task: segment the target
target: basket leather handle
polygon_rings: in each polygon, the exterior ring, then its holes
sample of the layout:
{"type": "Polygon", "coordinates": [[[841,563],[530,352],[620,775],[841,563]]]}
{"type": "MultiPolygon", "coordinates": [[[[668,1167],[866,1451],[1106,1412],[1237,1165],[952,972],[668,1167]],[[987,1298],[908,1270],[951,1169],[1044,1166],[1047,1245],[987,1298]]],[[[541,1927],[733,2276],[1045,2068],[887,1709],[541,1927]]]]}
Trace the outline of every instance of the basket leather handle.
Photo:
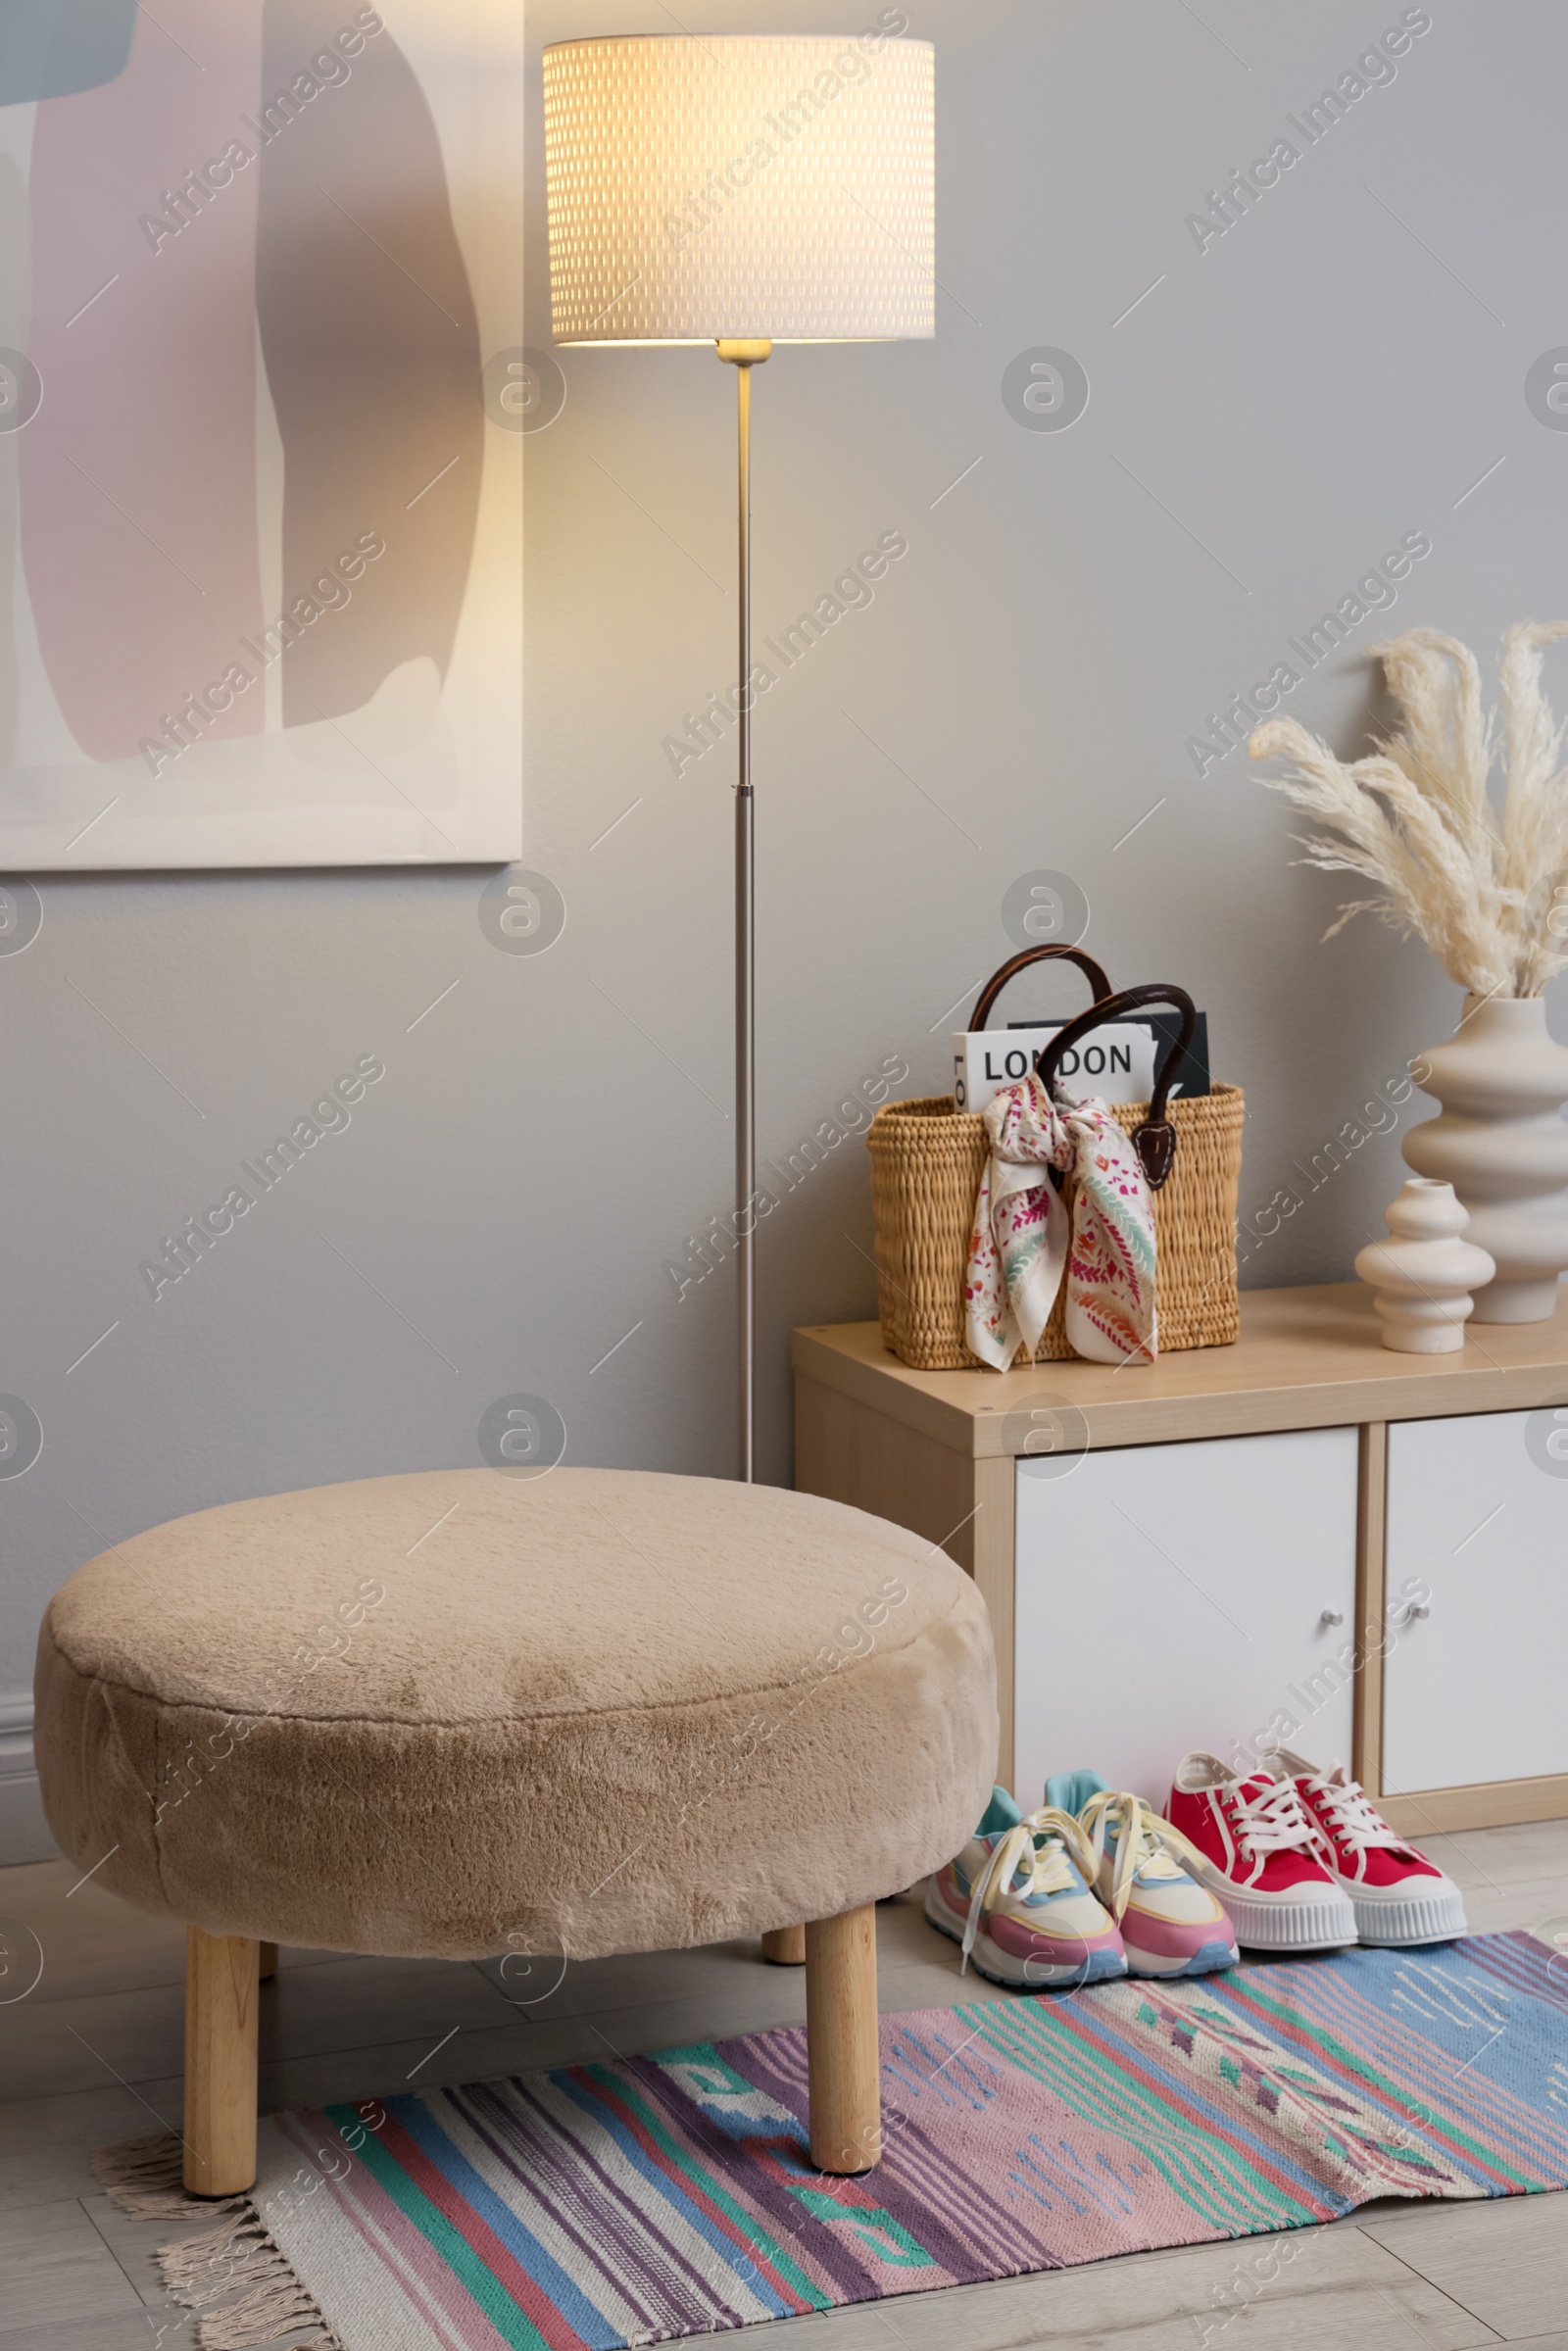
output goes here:
{"type": "Polygon", "coordinates": [[[1066,1051],[1107,1017],[1156,1005],[1177,1009],[1181,1028],[1158,1065],[1148,1116],[1131,1137],[1152,1191],[1162,1189],[1174,1162],[1176,1135],[1166,1113],[1170,1084],[1191,1044],[1196,1024],[1196,1008],[1190,996],[1177,986],[1152,983],[1111,995],[1059,1030],[1036,1059],[1036,1070],[1049,1096],[1053,1092],[1057,1068],[1066,1051]]]}
{"type": "Polygon", "coordinates": [[[1113,994],[1107,975],[1101,964],[1081,949],[1061,944],[1043,944],[1021,951],[1002,966],[983,987],[968,1025],[971,1033],[983,1031],[998,999],[1013,978],[1030,965],[1048,958],[1065,957],[1077,965],[1089,980],[1097,1005],[1113,994]]]}

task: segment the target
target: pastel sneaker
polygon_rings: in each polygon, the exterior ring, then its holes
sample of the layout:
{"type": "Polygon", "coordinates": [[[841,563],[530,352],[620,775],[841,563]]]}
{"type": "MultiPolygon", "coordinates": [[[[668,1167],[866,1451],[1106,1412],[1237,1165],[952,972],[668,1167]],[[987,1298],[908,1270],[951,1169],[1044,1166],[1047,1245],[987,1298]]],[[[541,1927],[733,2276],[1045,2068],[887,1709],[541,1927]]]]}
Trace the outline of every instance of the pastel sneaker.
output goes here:
{"type": "Polygon", "coordinates": [[[1009,1792],[998,1787],[975,1834],[956,1858],[930,1878],[924,1902],[927,1921],[962,1945],[966,1967],[971,1956],[978,1971],[993,1981],[1021,1989],[1075,1986],[1128,1974],[1122,1936],[1085,1880],[1095,1875],[1095,1859],[1071,1815],[1045,1808],[1024,1819],[1009,1792]]]}
{"type": "Polygon", "coordinates": [[[1182,1834],[1135,1793],[1113,1791],[1093,1772],[1052,1775],[1045,1785],[1046,1803],[1076,1815],[1097,1859],[1096,1890],[1119,1926],[1130,1975],[1161,1978],[1194,1977],[1236,1965],[1239,1957],[1235,1930],[1219,1899],[1191,1873],[1203,1858],[1182,1834]]]}
{"type": "Polygon", "coordinates": [[[1302,1806],[1318,1830],[1324,1862],[1351,1903],[1361,1942],[1375,1945],[1412,1945],[1449,1939],[1467,1933],[1463,1896],[1456,1885],[1387,1824],[1339,1763],[1323,1772],[1290,1749],[1267,1749],[1269,1763],[1294,1786],[1302,1806]]]}
{"type": "Polygon", "coordinates": [[[1340,1948],[1357,1941],[1356,1915],[1347,1891],[1322,1858],[1320,1834],[1290,1778],[1277,1779],[1261,1768],[1242,1779],[1217,1757],[1197,1751],[1181,1760],[1165,1813],[1196,1852],[1193,1872],[1225,1904],[1241,1945],[1277,1952],[1340,1948]]]}

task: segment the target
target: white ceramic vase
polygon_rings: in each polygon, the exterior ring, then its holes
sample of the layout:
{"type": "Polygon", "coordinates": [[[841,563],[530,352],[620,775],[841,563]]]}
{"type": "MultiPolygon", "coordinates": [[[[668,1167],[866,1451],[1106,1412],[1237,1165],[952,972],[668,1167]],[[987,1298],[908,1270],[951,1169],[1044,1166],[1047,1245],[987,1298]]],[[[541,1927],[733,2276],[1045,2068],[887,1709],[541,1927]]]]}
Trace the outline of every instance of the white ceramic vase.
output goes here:
{"type": "Polygon", "coordinates": [[[1467,997],[1460,1025],[1451,1041],[1418,1057],[1421,1087],[1443,1103],[1442,1115],[1413,1128],[1403,1142],[1403,1158],[1420,1175],[1449,1183],[1469,1216],[1467,1239],[1493,1257],[1496,1276],[1475,1295],[1474,1319],[1479,1323],[1528,1322],[1548,1318],[1556,1307],[1559,1272],[1568,1267],[1568,1124],[1559,1113],[1568,1098],[1568,1050],[1548,1036],[1544,1000],[1467,997]]]}
{"type": "Polygon", "coordinates": [[[1385,1347],[1396,1351],[1422,1353],[1456,1351],[1463,1346],[1465,1321],[1472,1314],[1472,1294],[1492,1281],[1495,1268],[1489,1253],[1463,1237],[1469,1219],[1450,1183],[1413,1177],[1386,1210],[1390,1240],[1365,1246],[1353,1261],[1357,1275],[1373,1289],[1385,1347]]]}

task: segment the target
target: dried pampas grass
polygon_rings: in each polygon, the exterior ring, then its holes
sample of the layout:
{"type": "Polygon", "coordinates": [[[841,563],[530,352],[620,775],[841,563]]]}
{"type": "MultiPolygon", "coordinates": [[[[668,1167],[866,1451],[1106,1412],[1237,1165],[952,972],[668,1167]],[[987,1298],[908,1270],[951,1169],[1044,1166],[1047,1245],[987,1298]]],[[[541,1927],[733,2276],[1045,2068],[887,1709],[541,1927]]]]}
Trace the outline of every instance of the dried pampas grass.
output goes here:
{"type": "Polygon", "coordinates": [[[1390,690],[1403,710],[1403,724],[1374,755],[1346,764],[1295,720],[1273,719],[1252,732],[1249,747],[1252,759],[1284,757],[1294,772],[1264,781],[1328,829],[1298,839],[1311,865],[1358,874],[1375,885],[1380,895],[1345,905],[1330,937],[1359,912],[1371,911],[1405,935],[1420,935],[1451,978],[1479,996],[1536,997],[1568,961],[1568,773],[1560,762],[1563,732],[1541,689],[1543,648],[1568,634],[1567,621],[1516,623],[1504,636],[1499,667],[1501,727],[1483,710],[1478,662],[1467,647],[1431,629],[1411,629],[1380,650],[1390,690]],[[1502,778],[1500,803],[1488,788],[1500,747],[1502,778]]]}

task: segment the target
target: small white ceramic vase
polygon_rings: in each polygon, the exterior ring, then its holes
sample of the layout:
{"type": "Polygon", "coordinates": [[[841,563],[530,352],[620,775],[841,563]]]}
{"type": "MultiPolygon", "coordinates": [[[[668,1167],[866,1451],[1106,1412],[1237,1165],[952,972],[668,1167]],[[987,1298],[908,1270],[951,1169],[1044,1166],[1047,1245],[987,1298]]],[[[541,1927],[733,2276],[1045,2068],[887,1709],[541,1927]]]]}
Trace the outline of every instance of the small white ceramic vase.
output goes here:
{"type": "Polygon", "coordinates": [[[1568,1049],[1550,1039],[1544,999],[1480,998],[1471,995],[1453,1039],[1418,1057],[1419,1083],[1443,1104],[1443,1115],[1410,1129],[1403,1143],[1403,1158],[1418,1174],[1448,1182],[1470,1216],[1468,1239],[1495,1260],[1495,1276],[1475,1298],[1476,1322],[1526,1322],[1549,1318],[1557,1303],[1559,1272],[1568,1267],[1568,1124],[1559,1113],[1568,1095],[1568,1049]]]}
{"type": "Polygon", "coordinates": [[[1353,1261],[1357,1275],[1373,1289],[1385,1347],[1397,1352],[1426,1353],[1456,1351],[1464,1345],[1464,1322],[1472,1314],[1472,1293],[1493,1280],[1495,1265],[1488,1252],[1462,1237],[1469,1220],[1450,1184],[1426,1178],[1409,1179],[1385,1213],[1391,1239],[1364,1247],[1353,1261]]]}

